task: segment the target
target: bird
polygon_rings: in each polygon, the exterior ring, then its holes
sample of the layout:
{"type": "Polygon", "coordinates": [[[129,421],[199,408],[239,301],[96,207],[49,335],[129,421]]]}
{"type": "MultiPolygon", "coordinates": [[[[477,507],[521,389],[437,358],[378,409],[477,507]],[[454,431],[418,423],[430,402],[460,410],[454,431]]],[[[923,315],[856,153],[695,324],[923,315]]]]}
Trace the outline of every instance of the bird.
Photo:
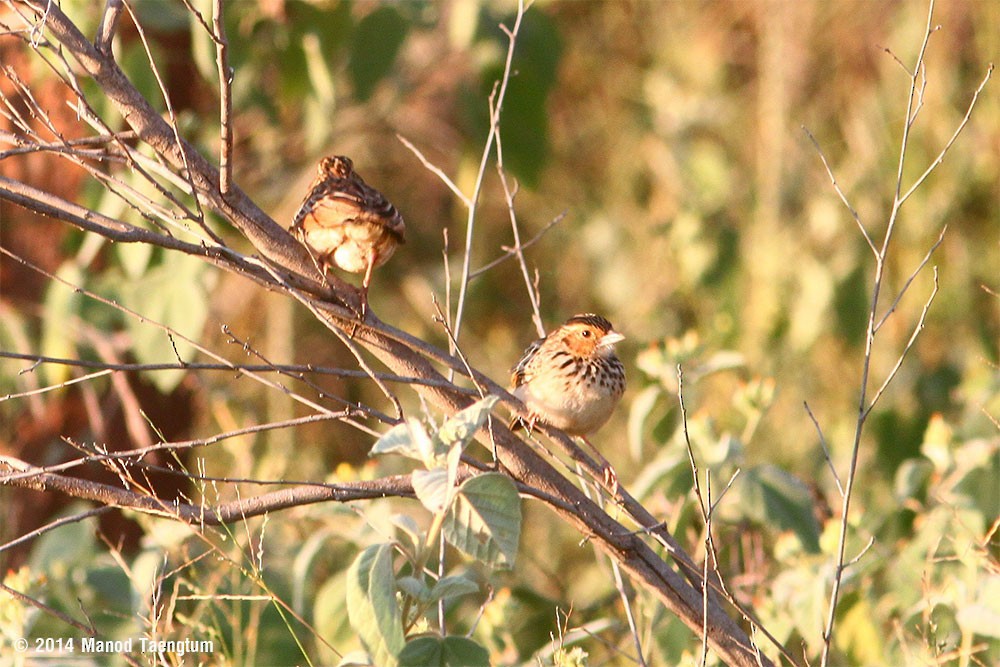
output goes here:
{"type": "Polygon", "coordinates": [[[513,395],[524,403],[528,412],[527,423],[522,417],[515,417],[510,424],[515,429],[524,425],[530,431],[539,421],[581,438],[600,459],[606,483],[617,493],[617,473],[587,438],[608,421],[623,395],[626,385],[624,366],[615,353],[614,345],[625,339],[605,317],[591,313],[581,313],[573,316],[546,336],[533,342],[512,370],[511,384],[513,395]]]}
{"type": "Polygon", "coordinates": [[[350,273],[364,273],[361,292],[361,313],[363,317],[367,307],[367,295],[373,270],[382,265],[391,257],[399,245],[405,243],[405,222],[396,207],[380,192],[367,184],[355,170],[352,160],[345,156],[332,156],[321,159],[317,169],[317,175],[293,220],[289,230],[294,236],[306,245],[323,274],[333,265],[350,273]]]}

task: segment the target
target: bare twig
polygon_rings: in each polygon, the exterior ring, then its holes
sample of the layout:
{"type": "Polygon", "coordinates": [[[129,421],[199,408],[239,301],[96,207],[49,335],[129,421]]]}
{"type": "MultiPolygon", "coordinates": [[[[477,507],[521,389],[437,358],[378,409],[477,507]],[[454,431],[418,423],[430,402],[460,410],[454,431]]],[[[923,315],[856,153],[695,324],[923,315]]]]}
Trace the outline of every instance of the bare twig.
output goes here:
{"type": "Polygon", "coordinates": [[[910,277],[885,316],[876,322],[889,248],[902,205],[940,162],[968,121],[979,94],[991,76],[992,64],[975,94],[965,116],[938,157],[910,189],[903,193],[904,168],[909,144],[910,132],[922,107],[927,83],[925,56],[931,36],[939,27],[933,24],[934,1],[930,0],[924,37],[919,49],[914,68],[908,71],[910,83],[905,122],[902,131],[892,206],[881,245],[876,253],[876,263],[867,322],[856,423],[847,478],[842,490],[842,505],[836,562],[823,634],[822,667],[827,667],[831,655],[837,610],[846,569],[856,563],[858,559],[846,560],[846,549],[850,519],[850,508],[860,455],[862,432],[872,410],[898,371],[923,327],[926,316],[938,288],[936,269],[934,280],[934,289],[926,303],[910,338],[887,377],[869,401],[868,389],[873,350],[877,334],[918,272],[926,265],[932,252],[941,241],[942,235],[927,254],[918,269],[910,277]]]}
{"type": "Polygon", "coordinates": [[[895,310],[915,278],[920,274],[929,261],[932,255],[942,242],[948,226],[944,224],[935,243],[930,247],[920,263],[910,275],[897,295],[895,299],[886,312],[875,326],[875,330],[877,333],[895,310]]]}
{"type": "Polygon", "coordinates": [[[872,252],[876,257],[878,254],[878,250],[874,242],[860,218],[857,212],[850,202],[841,188],[823,151],[818,142],[810,131],[803,125],[801,127],[817,151],[825,169],[830,179],[835,191],[852,216],[872,252]]]}
{"type": "MultiPolygon", "coordinates": [[[[171,99],[153,57],[143,28],[131,6],[124,4],[132,20],[143,47],[146,57],[158,86],[168,114],[170,128],[184,167],[183,172],[184,177],[188,179],[192,192],[198,191],[191,175],[191,167],[187,160],[187,154],[184,148],[180,133],[176,116],[171,99]]],[[[204,213],[201,207],[200,199],[195,197],[194,202],[197,209],[197,221],[204,226],[206,226],[204,213]]]]}
{"type": "Polygon", "coordinates": [[[825,437],[819,424],[817,419],[813,413],[807,402],[804,401],[803,404],[806,411],[812,421],[820,439],[820,444],[823,451],[825,460],[833,477],[841,497],[845,494],[839,475],[833,462],[830,453],[825,437]]]}
{"type": "Polygon", "coordinates": [[[518,7],[512,28],[501,26],[508,37],[509,43],[502,77],[490,97],[490,129],[483,150],[469,209],[466,228],[466,234],[459,293],[455,316],[452,325],[456,341],[460,338],[466,299],[471,270],[472,248],[475,226],[475,214],[487,168],[489,157],[493,150],[493,144],[499,134],[500,116],[510,77],[517,38],[525,11],[525,0],[518,0],[518,7]]]}
{"type": "Polygon", "coordinates": [[[934,282],[932,291],[923,307],[917,323],[910,337],[889,373],[879,388],[874,394],[869,404],[863,412],[863,418],[867,418],[898,371],[923,328],[930,307],[939,290],[937,267],[934,267],[934,282]]]}
{"type": "Polygon", "coordinates": [[[104,13],[94,41],[95,48],[103,53],[107,54],[111,54],[111,43],[116,32],[123,8],[123,0],[107,0],[104,13]]]}
{"type": "Polygon", "coordinates": [[[108,506],[101,506],[54,520],[0,546],[0,553],[19,545],[32,540],[50,531],[58,528],[62,526],[78,522],[94,516],[98,516],[113,510],[113,508],[108,506]]]}
{"type": "Polygon", "coordinates": [[[936,157],[923,173],[900,198],[901,202],[906,201],[934,170],[938,166],[943,162],[945,156],[957,139],[969,121],[973,110],[981,93],[990,79],[995,66],[991,63],[988,67],[986,74],[975,91],[967,108],[965,115],[948,141],[936,157]]]}
{"type": "MultiPolygon", "coordinates": [[[[514,244],[511,250],[517,257],[528,296],[532,311],[532,319],[539,337],[544,337],[545,331],[540,312],[540,295],[537,289],[532,283],[530,275],[523,252],[525,246],[521,244],[519,227],[514,207],[517,188],[510,188],[503,165],[503,154],[501,137],[498,132],[496,139],[497,170],[503,189],[513,236],[514,244]]],[[[543,232],[563,217],[559,216],[547,226],[543,232]]],[[[540,234],[534,238],[540,238],[540,234]]]]}
{"type": "MultiPolygon", "coordinates": [[[[196,371],[205,370],[230,372],[234,370],[245,370],[253,372],[279,372],[303,380],[306,373],[349,378],[366,378],[371,376],[366,371],[306,364],[231,364],[194,362],[176,363],[113,363],[89,360],[56,358],[43,355],[11,352],[0,350],[0,358],[20,359],[35,362],[31,367],[19,371],[19,375],[33,371],[38,365],[46,363],[74,367],[127,372],[150,372],[172,370],[183,370],[196,371]]],[[[448,382],[416,377],[408,377],[387,373],[375,373],[377,377],[384,381],[412,385],[421,385],[454,388],[453,384],[448,382]]],[[[457,391],[466,393],[470,396],[481,396],[477,391],[458,388],[457,391]]],[[[0,397],[1,402],[13,396],[0,397]]]]}
{"type": "Polygon", "coordinates": [[[448,175],[439,167],[430,162],[420,150],[411,142],[400,134],[396,134],[399,141],[415,155],[428,170],[435,174],[464,205],[467,209],[471,210],[473,205],[471,200],[467,197],[448,175]]]}
{"type": "MultiPolygon", "coordinates": [[[[58,610],[6,585],[0,580],[0,589],[21,602],[26,603],[59,619],[65,623],[86,633],[90,636],[96,636],[96,630],[93,626],[89,626],[78,621],[58,610]]],[[[80,515],[78,520],[86,517],[80,515]]]]}
{"type": "MultiPolygon", "coordinates": [[[[480,276],[513,257],[517,257],[523,262],[523,251],[537,243],[551,228],[565,219],[566,215],[564,211],[549,221],[546,225],[527,241],[517,243],[513,246],[500,246],[505,253],[470,273],[470,280],[480,276]]],[[[536,271],[534,279],[528,278],[528,287],[536,296],[538,291],[536,271]]],[[[540,331],[540,336],[544,336],[544,327],[540,331]]]]}
{"type": "Polygon", "coordinates": [[[213,0],[212,9],[212,37],[216,44],[216,58],[220,90],[220,175],[219,188],[223,197],[227,197],[231,189],[232,181],[232,162],[233,140],[232,115],[232,84],[234,73],[229,64],[228,45],[225,30],[222,0],[213,0]]]}
{"type": "Polygon", "coordinates": [[[390,497],[414,497],[410,475],[397,475],[374,480],[353,481],[335,485],[298,487],[271,492],[211,507],[164,500],[142,493],[107,484],[45,472],[23,461],[3,455],[0,459],[0,484],[43,491],[55,490],[77,498],[91,500],[110,506],[130,508],[140,512],[173,518],[188,523],[203,525],[220,525],[289,508],[322,502],[342,502],[390,497]],[[3,466],[20,472],[13,474],[3,471],[3,466]]]}

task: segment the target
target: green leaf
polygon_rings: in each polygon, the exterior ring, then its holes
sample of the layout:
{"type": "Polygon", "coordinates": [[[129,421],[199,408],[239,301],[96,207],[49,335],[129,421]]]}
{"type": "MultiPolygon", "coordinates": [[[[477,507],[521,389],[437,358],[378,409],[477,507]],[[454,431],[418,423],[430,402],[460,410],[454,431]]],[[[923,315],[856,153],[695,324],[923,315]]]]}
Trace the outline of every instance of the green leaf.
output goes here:
{"type": "Polygon", "coordinates": [[[395,7],[382,7],[372,12],[360,21],[355,32],[348,69],[352,79],[358,99],[365,101],[370,97],[379,81],[391,71],[394,62],[408,31],[407,22],[395,7]]]}
{"type": "Polygon", "coordinates": [[[422,580],[412,576],[405,576],[398,579],[396,583],[399,590],[422,603],[426,603],[430,600],[431,590],[422,580]]]}
{"type": "Polygon", "coordinates": [[[154,245],[145,243],[118,243],[113,246],[120,264],[128,279],[140,279],[147,269],[153,257],[154,245]]]}
{"type": "Polygon", "coordinates": [[[399,667],[490,667],[489,654],[486,649],[470,639],[459,636],[448,636],[443,638],[435,636],[423,636],[408,642],[399,656],[399,667]]]}
{"type": "Polygon", "coordinates": [[[479,586],[473,581],[464,576],[446,576],[436,582],[430,592],[430,600],[435,601],[442,599],[457,597],[477,593],[480,591],[479,586]]]}
{"type": "MultiPolygon", "coordinates": [[[[522,20],[506,95],[503,103],[500,129],[503,145],[505,166],[530,188],[536,186],[549,156],[549,113],[547,106],[549,95],[557,80],[558,68],[562,58],[562,38],[557,22],[543,12],[529,12],[522,20]]],[[[499,59],[483,70],[481,76],[483,97],[489,95],[495,83],[502,78],[504,62],[499,59]]],[[[506,54],[508,44],[507,35],[498,28],[492,33],[499,47],[495,53],[506,54]]],[[[489,127],[489,118],[480,118],[485,133],[489,127]]],[[[513,17],[506,17],[503,22],[507,27],[514,26],[513,17]]]]}
{"type": "MultiPolygon", "coordinates": [[[[79,316],[82,305],[82,295],[58,281],[52,281],[47,288],[44,297],[41,350],[42,355],[59,358],[72,358],[76,356],[75,336],[67,334],[70,323],[79,316]]],[[[58,364],[46,364],[41,367],[42,376],[46,384],[55,384],[69,380],[71,367],[58,364]]],[[[83,273],[74,261],[67,261],[58,270],[55,275],[70,285],[84,286],[83,273]]]]}
{"type": "Polygon", "coordinates": [[[1000,639],[1000,575],[993,574],[983,576],[976,588],[975,595],[977,601],[971,604],[966,604],[959,607],[956,613],[956,620],[965,633],[975,634],[1000,639]]]}
{"type": "Polygon", "coordinates": [[[300,613],[304,610],[306,598],[315,592],[312,588],[314,582],[310,574],[314,562],[320,555],[325,553],[325,547],[328,540],[338,536],[336,532],[330,529],[320,529],[310,535],[309,539],[301,546],[295,555],[290,574],[293,594],[292,599],[293,608],[300,613]]]}
{"type": "Polygon", "coordinates": [[[351,653],[347,654],[337,663],[337,667],[371,667],[372,665],[368,655],[362,651],[352,651],[351,653]]]}
{"type": "Polygon", "coordinates": [[[912,499],[922,500],[926,497],[927,489],[934,471],[934,465],[928,460],[922,457],[907,459],[901,464],[896,473],[894,483],[894,495],[898,501],[908,501],[912,499]]]}
{"type": "Polygon", "coordinates": [[[813,500],[806,486],[792,475],[773,465],[762,465],[746,471],[741,475],[739,512],[744,516],[763,525],[772,527],[778,530],[792,530],[805,549],[811,553],[819,553],[819,527],[813,514],[813,500]]]}
{"type": "Polygon", "coordinates": [[[424,426],[418,419],[410,417],[403,424],[398,424],[381,436],[369,452],[369,456],[393,453],[403,455],[420,461],[429,469],[442,463],[445,449],[435,445],[435,441],[428,434],[424,426]]]}
{"type": "MultiPolygon", "coordinates": [[[[66,524],[41,535],[35,543],[28,563],[33,571],[46,573],[49,577],[58,580],[64,579],[70,569],[88,564],[95,556],[97,551],[95,536],[97,518],[90,517],[81,521],[66,524]]],[[[75,503],[62,511],[61,516],[69,516],[88,509],[83,503],[75,503]]]]}
{"type": "Polygon", "coordinates": [[[651,385],[646,387],[632,400],[629,411],[627,431],[630,454],[633,460],[641,461],[646,422],[652,411],[662,391],[658,385],[651,385]]]}
{"type": "Polygon", "coordinates": [[[414,490],[421,503],[430,511],[437,514],[443,511],[451,501],[453,494],[448,477],[448,471],[443,468],[435,468],[431,470],[414,470],[411,475],[414,490]]]}
{"type": "Polygon", "coordinates": [[[443,532],[448,542],[468,555],[493,567],[512,568],[515,559],[521,530],[521,512],[520,501],[515,486],[507,477],[498,473],[487,473],[467,480],[461,486],[443,526],[443,532]]]}
{"type": "MultiPolygon", "coordinates": [[[[126,325],[132,337],[133,350],[139,362],[148,364],[190,362],[197,353],[193,347],[177,336],[169,337],[164,330],[149,321],[164,325],[196,341],[201,333],[208,315],[208,286],[205,281],[205,264],[201,259],[178,253],[167,253],[162,264],[146,272],[142,277],[125,285],[122,290],[122,302],[146,319],[126,318],[126,325]]],[[[170,393],[187,373],[184,369],[147,372],[146,377],[150,379],[162,393],[170,393]]]]}
{"type": "Polygon", "coordinates": [[[390,517],[390,522],[397,528],[396,535],[397,544],[407,558],[414,560],[422,538],[422,533],[416,521],[407,515],[400,514],[396,514],[390,517]]]}
{"type": "Polygon", "coordinates": [[[395,599],[396,586],[392,563],[392,544],[384,543],[368,547],[355,560],[347,572],[347,591],[346,598],[350,623],[377,664],[392,667],[397,664],[395,660],[405,643],[400,612],[395,599]]]}
{"type": "Polygon", "coordinates": [[[499,400],[498,396],[489,395],[470,406],[456,413],[443,423],[435,438],[444,445],[450,447],[457,444],[463,447],[467,445],[486,421],[491,409],[499,400]]]}
{"type": "Polygon", "coordinates": [[[415,429],[423,429],[422,424],[416,418],[408,418],[402,423],[398,424],[382,435],[373,446],[369,453],[370,458],[378,455],[394,453],[417,459],[421,458],[413,433],[415,429]]]}

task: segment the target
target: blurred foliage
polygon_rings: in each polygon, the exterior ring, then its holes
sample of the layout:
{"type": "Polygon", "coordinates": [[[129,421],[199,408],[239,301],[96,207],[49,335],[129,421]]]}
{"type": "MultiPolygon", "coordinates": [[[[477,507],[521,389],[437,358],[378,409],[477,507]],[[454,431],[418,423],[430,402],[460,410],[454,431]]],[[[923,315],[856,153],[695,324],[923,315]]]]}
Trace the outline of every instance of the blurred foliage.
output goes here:
{"type": "MultiPolygon", "coordinates": [[[[704,525],[696,505],[677,396],[677,364],[682,366],[691,448],[716,500],[739,468],[713,519],[721,571],[739,599],[752,606],[779,640],[814,659],[820,649],[841,508],[840,496],[804,401],[815,414],[841,480],[847,476],[874,259],[800,126],[812,132],[870,235],[882,239],[894,191],[909,78],[887,49],[909,68],[927,22],[925,2],[585,2],[538,0],[524,19],[501,124],[505,165],[520,187],[514,204],[524,240],[564,212],[566,216],[525,253],[541,289],[543,320],[551,325],[578,311],[601,311],[629,338],[621,347],[631,383],[621,410],[596,438],[626,485],[701,559],[704,525]]],[[[1000,97],[994,80],[941,166],[905,205],[891,246],[881,316],[947,223],[946,239],[933,256],[941,287],[920,337],[873,414],[863,439],[847,557],[864,554],[848,571],[836,638],[840,664],[1000,664],[1000,487],[1000,303],[996,270],[1000,261],[1000,97]]],[[[350,154],[364,177],[387,194],[408,220],[408,243],[374,278],[370,302],[390,323],[438,344],[447,344],[431,299],[446,303],[445,250],[453,282],[461,263],[468,211],[394,136],[405,136],[470,195],[489,125],[488,98],[504,65],[512,3],[498,0],[393,3],[279,0],[225,4],[234,80],[237,182],[280,222],[288,223],[321,155],[350,154]]],[[[162,575],[179,620],[162,636],[215,638],[220,663],[335,662],[361,645],[345,614],[350,564],[369,547],[405,533],[393,519],[415,503],[387,500],[358,507],[314,506],[204,534],[157,520],[140,519],[147,534],[138,552],[118,555],[94,538],[90,520],[39,537],[26,568],[6,575],[9,584],[73,615],[83,603],[108,639],[137,635],[135,617],[148,619],[151,573],[162,575]]],[[[449,628],[470,631],[496,664],[604,664],[634,650],[606,562],[549,513],[527,502],[516,569],[490,575],[470,561],[460,575],[482,586],[448,607],[449,628]]],[[[244,334],[273,361],[349,366],[355,362],[306,314],[274,303],[242,279],[139,248],[107,247],[75,237],[62,243],[62,276],[172,325],[216,351],[229,352],[219,323],[244,334]]],[[[938,3],[926,62],[927,86],[904,163],[904,190],[934,160],[964,115],[972,93],[1000,49],[1000,2],[938,3]]],[[[205,451],[207,474],[334,481],[408,470],[392,460],[364,462],[374,439],[344,426],[324,424],[226,442],[205,451]]],[[[217,155],[215,48],[198,23],[164,0],[134,2],[184,132],[208,155],[217,155]]],[[[197,358],[162,335],[53,283],[39,309],[5,310],[0,327],[2,349],[93,358],[93,346],[75,332],[89,327],[126,336],[137,360],[197,358]]],[[[460,343],[471,364],[502,380],[534,332],[520,269],[510,260],[474,279],[460,343]]],[[[199,411],[191,427],[201,435],[291,415],[291,404],[259,386],[221,375],[198,377],[199,411]]],[[[694,664],[698,642],[641,590],[633,603],[651,664],[694,664]]],[[[878,387],[905,346],[933,284],[930,270],[920,273],[879,334],[870,381],[878,387]]],[[[473,269],[499,257],[512,242],[506,202],[490,166],[476,217],[473,269]]],[[[125,20],[116,50],[130,78],[161,110],[167,107],[134,31],[125,20]]],[[[66,631],[58,620],[2,598],[0,624],[5,635],[56,636],[66,631]]],[[[380,406],[378,389],[340,380],[319,380],[324,392],[380,406]]],[[[64,1],[63,8],[93,35],[99,14],[92,2],[64,1]]],[[[1,361],[0,394],[25,391],[19,365],[1,361]]],[[[0,403],[0,435],[13,442],[18,405],[0,403]]],[[[133,219],[99,188],[86,193],[95,209],[133,219]]],[[[195,490],[212,501],[236,498],[230,488],[195,490]]],[[[415,415],[423,406],[404,392],[403,404],[415,415]]],[[[181,377],[154,378],[168,392],[181,377]]],[[[49,370],[44,382],[59,382],[67,372],[49,370]]]]}

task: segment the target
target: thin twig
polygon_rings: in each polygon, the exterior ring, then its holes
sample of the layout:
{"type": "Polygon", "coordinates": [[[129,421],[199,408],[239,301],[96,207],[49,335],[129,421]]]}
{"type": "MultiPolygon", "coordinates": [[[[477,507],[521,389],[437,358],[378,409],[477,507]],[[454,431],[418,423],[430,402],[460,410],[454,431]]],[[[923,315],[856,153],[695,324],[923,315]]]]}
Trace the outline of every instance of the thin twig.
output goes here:
{"type": "MultiPolygon", "coordinates": [[[[509,185],[503,163],[503,153],[501,137],[498,133],[496,140],[497,170],[503,189],[513,236],[514,244],[511,250],[516,254],[532,310],[532,319],[539,337],[544,337],[545,333],[540,312],[540,295],[537,288],[533,286],[523,251],[525,246],[521,244],[519,227],[514,206],[514,201],[517,191],[516,184],[513,190],[509,185]]],[[[558,221],[563,216],[559,216],[547,226],[546,230],[558,221]]]]}
{"type": "Polygon", "coordinates": [[[933,25],[934,0],[929,0],[926,30],[916,58],[916,64],[910,72],[910,83],[905,122],[901,138],[893,201],[881,247],[876,254],[876,266],[868,315],[861,375],[857,417],[848,472],[842,495],[842,503],[836,562],[823,634],[822,667],[828,667],[831,655],[838,607],[845,570],[856,561],[845,562],[852,495],[857,473],[863,430],[871,411],[896,374],[923,327],[927,312],[938,288],[937,273],[935,269],[934,290],[925,305],[914,331],[892,370],[869,402],[868,387],[874,343],[879,330],[885,320],[875,323],[890,244],[902,204],[940,161],[968,120],[979,92],[989,78],[991,67],[976,93],[965,117],[938,158],[906,193],[902,192],[904,169],[911,129],[922,106],[927,83],[925,56],[931,36],[939,27],[933,25]]]}
{"type": "Polygon", "coordinates": [[[220,143],[219,188],[223,197],[227,197],[231,189],[233,168],[232,161],[233,142],[232,111],[232,85],[234,73],[229,64],[228,45],[225,30],[223,8],[223,0],[213,0],[212,9],[212,37],[216,45],[216,58],[220,91],[220,143]]]}
{"type": "Polygon", "coordinates": [[[887,311],[875,326],[875,330],[877,333],[895,310],[910,286],[916,277],[924,268],[927,265],[933,254],[943,241],[948,226],[946,224],[942,228],[936,241],[928,250],[922,260],[906,281],[887,311]]]}
{"type": "Polygon", "coordinates": [[[414,144],[397,132],[396,136],[400,142],[412,152],[428,170],[435,174],[463,204],[468,209],[472,209],[472,201],[467,197],[447,174],[439,167],[430,162],[425,156],[414,144]]]}
{"type": "MultiPolygon", "coordinates": [[[[191,167],[187,160],[187,151],[185,151],[173,105],[165,85],[157,67],[143,28],[131,7],[126,2],[125,6],[128,11],[144,49],[145,55],[158,86],[167,111],[170,126],[178,152],[181,157],[184,168],[183,175],[188,181],[192,192],[198,191],[191,175],[191,167]]],[[[204,225],[205,217],[199,197],[195,197],[194,201],[197,212],[196,220],[204,225]]]]}
{"type": "Polygon", "coordinates": [[[500,116],[511,73],[518,32],[520,30],[525,10],[524,0],[518,0],[518,7],[514,22],[513,28],[509,29],[501,25],[509,40],[507,53],[502,77],[490,97],[490,129],[483,149],[467,219],[465,244],[460,281],[460,287],[455,317],[452,324],[456,340],[460,337],[471,269],[472,248],[475,226],[475,216],[489,157],[493,150],[493,144],[499,133],[500,116]]]}
{"type": "Polygon", "coordinates": [[[824,435],[817,419],[806,401],[803,401],[804,408],[812,421],[820,439],[820,444],[823,451],[825,460],[831,472],[841,497],[843,497],[844,492],[839,475],[834,464],[824,435]]]}
{"type": "MultiPolygon", "coordinates": [[[[35,354],[10,352],[0,350],[0,358],[7,358],[31,361],[36,362],[30,367],[18,372],[19,375],[33,371],[36,366],[46,363],[75,367],[127,372],[148,372],[178,370],[203,370],[222,371],[245,370],[253,372],[278,372],[286,374],[294,374],[295,379],[302,379],[305,373],[352,378],[366,378],[370,376],[365,371],[308,364],[230,364],[195,362],[173,363],[112,363],[91,360],[58,358],[35,354]]],[[[378,371],[377,376],[384,381],[406,384],[453,388],[453,384],[447,382],[411,376],[402,376],[378,371]]],[[[472,396],[481,396],[478,392],[466,389],[458,389],[472,396]]],[[[0,397],[1,401],[8,397],[0,397]]]]}
{"type": "Polygon", "coordinates": [[[864,412],[862,417],[867,418],[871,411],[878,402],[884,392],[895,376],[923,328],[931,305],[939,290],[937,266],[933,268],[933,274],[934,278],[932,291],[923,307],[917,323],[910,337],[903,350],[898,357],[893,367],[871,400],[864,412]]]}
{"type": "Polygon", "coordinates": [[[878,255],[878,250],[873,240],[861,220],[859,215],[846,196],[841,188],[823,151],[818,142],[808,128],[803,125],[801,127],[817,151],[835,191],[852,216],[873,254],[878,255]]]}
{"type": "Polygon", "coordinates": [[[114,509],[108,506],[100,506],[73,515],[60,518],[50,522],[0,546],[0,553],[8,550],[23,543],[28,542],[46,533],[65,525],[79,522],[88,518],[106,513],[114,509]]]}
{"type": "Polygon", "coordinates": [[[935,159],[922,174],[901,197],[901,202],[906,201],[934,170],[938,166],[943,162],[946,154],[955,142],[969,121],[973,110],[981,93],[990,79],[995,66],[991,63],[988,67],[986,74],[975,91],[964,116],[962,120],[948,141],[935,159]]]}
{"type": "Polygon", "coordinates": [[[88,626],[78,621],[58,610],[6,585],[0,580],[0,589],[23,603],[26,603],[59,619],[63,622],[88,634],[88,636],[97,636],[97,630],[92,626],[88,626]]]}
{"type": "MultiPolygon", "coordinates": [[[[517,243],[513,246],[500,246],[505,253],[479,268],[472,271],[470,275],[470,280],[480,276],[513,257],[517,257],[523,260],[523,255],[522,251],[534,245],[553,227],[565,219],[567,212],[563,211],[551,220],[540,230],[536,234],[526,241],[517,243]]],[[[528,279],[529,287],[533,293],[537,294],[537,273],[535,279],[528,279]]],[[[544,329],[539,334],[544,336],[544,329]]]]}

